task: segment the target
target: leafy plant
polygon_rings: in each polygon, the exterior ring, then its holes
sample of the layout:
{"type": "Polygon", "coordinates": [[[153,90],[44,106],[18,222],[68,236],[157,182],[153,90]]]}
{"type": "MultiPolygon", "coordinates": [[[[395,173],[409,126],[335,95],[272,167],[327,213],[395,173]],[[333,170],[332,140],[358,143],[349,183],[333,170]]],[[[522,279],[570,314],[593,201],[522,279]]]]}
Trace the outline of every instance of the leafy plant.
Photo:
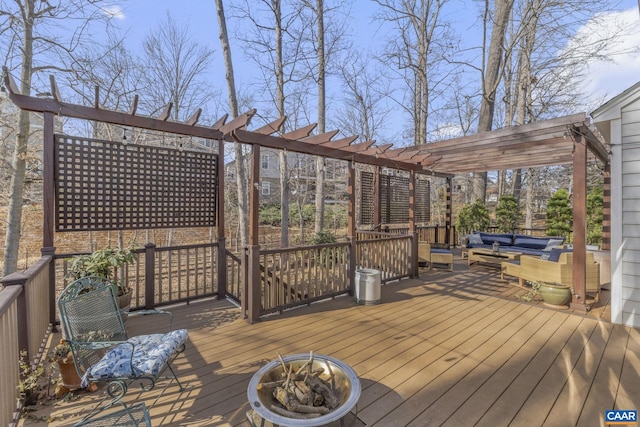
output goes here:
{"type": "Polygon", "coordinates": [[[496,224],[499,232],[514,232],[517,228],[518,223],[521,217],[521,215],[518,201],[516,197],[509,195],[502,196],[496,208],[495,215],[496,213],[496,224]]]}
{"type": "Polygon", "coordinates": [[[47,370],[42,363],[30,362],[28,359],[26,351],[21,351],[19,364],[20,374],[20,380],[18,384],[18,391],[22,394],[27,394],[32,393],[38,390],[40,385],[40,380],[44,377],[47,372],[47,370]]]}
{"type": "Polygon", "coordinates": [[[564,237],[566,241],[570,241],[570,237],[573,229],[573,212],[570,204],[569,195],[566,189],[558,189],[549,200],[547,206],[547,215],[546,224],[547,228],[546,233],[550,236],[560,236],[564,237]]]}
{"type": "Polygon", "coordinates": [[[465,205],[459,210],[456,226],[461,233],[469,233],[475,231],[485,231],[490,225],[489,211],[479,198],[475,203],[465,205]]]}
{"type": "Polygon", "coordinates": [[[311,240],[311,244],[313,245],[333,243],[337,242],[337,238],[331,232],[326,230],[322,230],[314,236],[311,240]]]}
{"type": "Polygon", "coordinates": [[[73,257],[69,272],[69,276],[76,280],[83,277],[92,276],[99,276],[115,282],[118,287],[118,295],[124,295],[130,291],[128,286],[120,281],[114,280],[114,276],[117,269],[125,265],[133,263],[135,259],[133,248],[115,248],[107,247],[88,254],[73,257]]]}

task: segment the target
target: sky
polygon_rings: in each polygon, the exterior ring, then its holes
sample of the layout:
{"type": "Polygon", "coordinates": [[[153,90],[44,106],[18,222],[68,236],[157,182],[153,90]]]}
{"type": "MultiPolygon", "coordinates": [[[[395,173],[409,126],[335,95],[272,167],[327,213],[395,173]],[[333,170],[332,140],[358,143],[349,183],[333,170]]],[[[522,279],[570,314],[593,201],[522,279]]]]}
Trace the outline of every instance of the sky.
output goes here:
{"type": "MultiPolygon", "coordinates": [[[[224,67],[218,35],[218,26],[214,0],[186,0],[179,2],[172,0],[137,1],[132,0],[122,3],[117,13],[120,22],[119,26],[129,32],[128,43],[141,45],[145,34],[159,25],[169,13],[179,24],[187,23],[194,37],[215,50],[214,61],[216,65],[212,75],[213,84],[224,91],[224,67]]],[[[640,80],[640,53],[629,55],[618,55],[612,62],[592,61],[588,64],[590,78],[583,83],[588,95],[585,100],[585,112],[589,108],[594,109],[602,103],[620,93],[640,80]]],[[[371,0],[353,0],[349,23],[354,42],[364,50],[370,49],[385,38],[384,32],[372,18],[373,6],[371,0]]],[[[612,22],[623,22],[628,31],[615,49],[640,47],[640,19],[637,0],[621,0],[615,10],[601,12],[612,22]]],[[[453,0],[453,5],[446,18],[451,20],[463,39],[463,43],[470,40],[477,44],[478,35],[471,32],[478,13],[476,3],[468,0],[453,0]]],[[[241,53],[239,44],[232,39],[231,44],[238,88],[250,82],[252,75],[250,71],[256,67],[241,53]]],[[[585,26],[581,31],[594,32],[592,28],[585,26]]]]}

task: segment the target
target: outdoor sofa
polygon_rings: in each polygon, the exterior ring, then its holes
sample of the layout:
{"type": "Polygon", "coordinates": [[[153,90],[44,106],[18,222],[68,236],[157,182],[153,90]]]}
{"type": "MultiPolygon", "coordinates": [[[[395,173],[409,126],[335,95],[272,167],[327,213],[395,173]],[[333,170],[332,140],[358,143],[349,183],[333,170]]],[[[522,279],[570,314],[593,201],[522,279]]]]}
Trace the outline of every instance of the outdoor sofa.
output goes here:
{"type": "Polygon", "coordinates": [[[492,249],[494,242],[498,242],[500,251],[518,252],[524,255],[542,256],[543,254],[548,253],[554,248],[561,246],[565,240],[561,237],[536,237],[512,233],[495,233],[475,232],[464,237],[462,240],[463,254],[469,249],[476,248],[492,249]]]}
{"type": "MultiPolygon", "coordinates": [[[[546,254],[541,257],[526,255],[521,256],[519,261],[504,261],[501,265],[501,277],[504,281],[505,276],[512,276],[518,278],[520,286],[524,287],[525,281],[534,282],[556,283],[569,286],[573,286],[573,253],[571,249],[563,249],[553,248],[548,255],[546,254]]],[[[594,253],[587,252],[586,257],[586,293],[591,296],[597,301],[599,297],[600,287],[600,272],[599,265],[594,259],[594,253]]]]}

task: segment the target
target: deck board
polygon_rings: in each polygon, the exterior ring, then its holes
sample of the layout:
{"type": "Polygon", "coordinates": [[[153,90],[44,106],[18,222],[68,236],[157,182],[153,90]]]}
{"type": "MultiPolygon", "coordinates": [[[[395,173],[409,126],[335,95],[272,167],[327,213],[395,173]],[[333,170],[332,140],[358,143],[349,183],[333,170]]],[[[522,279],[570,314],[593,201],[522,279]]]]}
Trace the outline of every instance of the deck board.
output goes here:
{"type": "MultiPolygon", "coordinates": [[[[305,353],[311,350],[342,359],[356,371],[363,387],[357,415],[367,426],[466,426],[603,425],[604,409],[636,409],[640,400],[640,330],[608,323],[606,303],[587,316],[567,310],[554,310],[517,299],[524,291],[499,280],[499,270],[490,267],[465,265],[457,259],[453,274],[445,270],[422,271],[421,278],[390,283],[382,287],[382,304],[368,306],[356,305],[351,297],[342,297],[271,316],[251,326],[241,318],[240,309],[226,301],[207,301],[169,308],[174,313],[174,328],[188,327],[190,342],[184,356],[176,360],[177,373],[187,389],[182,392],[170,385],[151,410],[153,425],[198,426],[250,426],[244,415],[249,408],[246,389],[252,375],[265,363],[280,354],[305,353]]],[[[23,419],[22,426],[70,425],[94,406],[101,393],[77,392],[74,400],[56,402],[37,411],[38,417],[51,416],[48,423],[23,419]]],[[[130,319],[128,327],[133,334],[154,328],[153,318],[130,319]]],[[[161,391],[142,393],[135,390],[127,396],[128,401],[143,400],[149,404],[161,391]]]]}

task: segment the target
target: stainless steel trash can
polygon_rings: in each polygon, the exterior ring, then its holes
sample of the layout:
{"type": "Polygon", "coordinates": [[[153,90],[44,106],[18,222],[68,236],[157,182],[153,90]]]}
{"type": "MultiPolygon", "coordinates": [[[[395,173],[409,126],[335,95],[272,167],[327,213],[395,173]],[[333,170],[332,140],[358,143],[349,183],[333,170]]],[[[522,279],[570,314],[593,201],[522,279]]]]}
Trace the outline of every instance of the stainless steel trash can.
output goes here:
{"type": "Polygon", "coordinates": [[[355,286],[355,299],[357,304],[371,305],[379,303],[381,298],[381,275],[380,270],[359,268],[361,269],[356,269],[355,286]]]}

